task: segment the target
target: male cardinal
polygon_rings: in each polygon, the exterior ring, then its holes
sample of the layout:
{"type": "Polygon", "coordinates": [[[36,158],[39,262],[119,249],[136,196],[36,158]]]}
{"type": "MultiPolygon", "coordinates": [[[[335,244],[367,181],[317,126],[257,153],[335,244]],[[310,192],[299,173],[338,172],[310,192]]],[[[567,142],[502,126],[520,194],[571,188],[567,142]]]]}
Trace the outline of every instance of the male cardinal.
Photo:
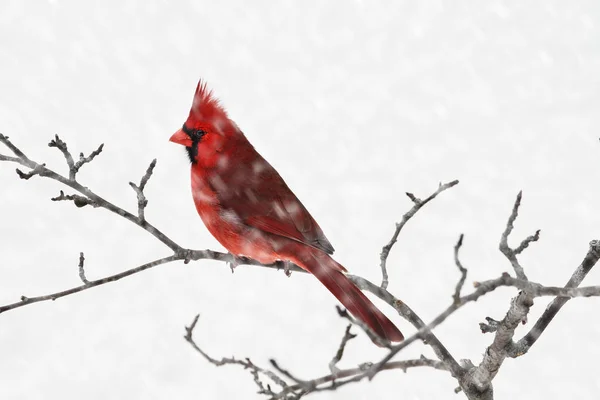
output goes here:
{"type": "Polygon", "coordinates": [[[392,342],[403,341],[403,334],[359,289],[345,274],[346,269],[330,257],[334,249],[317,223],[274,168],[257,152],[204,83],[199,81],[189,116],[181,129],[172,135],[170,141],[185,146],[191,163],[191,182],[193,199],[198,213],[211,234],[234,256],[246,256],[266,264],[278,261],[291,262],[314,275],[354,316],[363,322],[379,336],[392,342]]]}

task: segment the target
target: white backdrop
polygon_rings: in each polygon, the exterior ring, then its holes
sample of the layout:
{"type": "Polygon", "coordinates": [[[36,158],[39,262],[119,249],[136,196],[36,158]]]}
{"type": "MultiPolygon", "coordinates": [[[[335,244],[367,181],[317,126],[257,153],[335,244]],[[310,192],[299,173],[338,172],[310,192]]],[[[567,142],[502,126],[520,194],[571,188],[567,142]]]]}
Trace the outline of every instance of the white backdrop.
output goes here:
{"type": "MultiPolygon", "coordinates": [[[[496,247],[518,190],[525,191],[513,243],[540,228],[543,237],[521,257],[530,278],[548,284],[563,285],[586,253],[589,240],[600,238],[599,187],[596,171],[599,167],[600,7],[595,1],[455,1],[207,2],[125,1],[103,2],[3,0],[0,4],[0,129],[33,159],[65,172],[63,156],[46,144],[58,132],[74,153],[91,151],[104,142],[104,153],[79,173],[80,182],[118,204],[135,211],[135,195],[126,182],[137,181],[155,156],[159,162],[148,187],[147,218],[182,246],[222,250],[197,217],[190,195],[188,164],[183,149],[166,141],[186,118],[197,80],[203,76],[258,150],[275,166],[318,221],[336,249],[336,258],[353,272],[379,281],[379,251],[410,204],[403,192],[428,195],[440,181],[462,180],[425,208],[407,226],[390,257],[390,289],[428,320],[448,305],[458,274],[452,260],[452,247],[461,232],[466,234],[462,260],[469,269],[468,283],[498,276],[511,268],[496,247]]],[[[0,315],[0,399],[152,399],[259,398],[250,374],[235,367],[216,368],[203,360],[182,338],[184,328],[199,311],[197,342],[214,356],[248,356],[264,366],[271,357],[304,379],[324,374],[346,326],[335,314],[335,299],[311,277],[241,266],[233,275],[223,263],[204,261],[165,265],[124,280],[53,302],[33,305],[0,315]]],[[[49,202],[64,187],[46,179],[19,180],[12,164],[0,163],[0,304],[77,285],[78,252],[85,251],[89,279],[102,277],[169,254],[168,249],[142,230],[104,210],[49,202]]],[[[595,362],[600,355],[599,299],[576,299],[567,305],[527,356],[506,362],[494,383],[497,398],[557,399],[595,397],[600,389],[595,362]]],[[[380,374],[373,382],[344,387],[337,392],[314,395],[314,399],[461,398],[451,392],[457,384],[444,372],[425,369],[380,374]]],[[[503,289],[465,308],[435,331],[455,356],[478,361],[493,337],[479,333],[478,324],[487,316],[502,318],[515,291],[503,289]]],[[[385,353],[362,336],[349,344],[342,366],[378,359],[385,353]]],[[[433,353],[419,343],[400,355],[405,358],[433,353]]],[[[408,336],[415,330],[386,309],[408,336]]],[[[587,284],[600,284],[599,266],[587,278],[587,284]]],[[[548,300],[537,300],[530,321],[543,310],[548,300]]]]}

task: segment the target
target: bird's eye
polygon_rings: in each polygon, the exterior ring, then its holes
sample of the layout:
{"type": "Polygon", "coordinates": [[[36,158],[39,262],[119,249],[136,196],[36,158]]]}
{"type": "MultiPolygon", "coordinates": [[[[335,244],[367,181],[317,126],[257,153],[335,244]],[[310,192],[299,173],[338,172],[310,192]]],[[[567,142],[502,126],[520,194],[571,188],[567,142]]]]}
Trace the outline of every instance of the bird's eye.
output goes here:
{"type": "Polygon", "coordinates": [[[201,130],[194,130],[192,134],[192,140],[200,140],[206,133],[205,131],[201,130]]]}
{"type": "Polygon", "coordinates": [[[201,129],[193,129],[189,128],[184,124],[182,128],[183,131],[189,136],[192,141],[200,141],[202,137],[206,134],[206,131],[205,131],[201,129]]]}

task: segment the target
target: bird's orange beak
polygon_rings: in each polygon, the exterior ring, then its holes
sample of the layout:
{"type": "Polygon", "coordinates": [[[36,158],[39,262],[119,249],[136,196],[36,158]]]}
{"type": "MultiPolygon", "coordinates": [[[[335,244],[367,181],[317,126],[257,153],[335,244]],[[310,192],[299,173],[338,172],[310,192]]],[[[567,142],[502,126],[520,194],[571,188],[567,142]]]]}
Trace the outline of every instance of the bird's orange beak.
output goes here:
{"type": "Polygon", "coordinates": [[[191,147],[193,143],[189,136],[184,132],[182,132],[184,131],[180,129],[177,131],[170,137],[170,141],[187,147],[191,147]]]}

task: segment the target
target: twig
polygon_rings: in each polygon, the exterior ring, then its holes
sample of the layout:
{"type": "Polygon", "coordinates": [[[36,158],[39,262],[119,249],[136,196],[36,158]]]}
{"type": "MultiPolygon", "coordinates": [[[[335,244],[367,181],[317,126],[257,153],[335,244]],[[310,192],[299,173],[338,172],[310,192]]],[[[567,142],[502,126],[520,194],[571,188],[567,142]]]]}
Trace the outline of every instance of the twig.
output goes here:
{"type": "MultiPolygon", "coordinates": [[[[29,161],[29,160],[23,152],[15,146],[12,143],[9,139],[9,137],[4,135],[0,133],[0,142],[1,142],[6,145],[9,149],[14,154],[20,159],[25,161],[29,161]]],[[[13,161],[11,157],[6,157],[10,159],[5,161],[13,161]]]]}
{"type": "Polygon", "coordinates": [[[382,282],[380,286],[386,290],[389,283],[387,268],[387,259],[392,248],[397,241],[398,236],[406,223],[426,204],[435,198],[442,192],[458,184],[458,179],[444,184],[439,184],[438,189],[425,200],[421,200],[417,198],[411,193],[406,193],[406,194],[414,204],[412,208],[408,212],[403,215],[402,220],[398,223],[396,223],[396,229],[390,241],[382,249],[380,256],[380,266],[382,273],[382,282]]]}
{"type": "Polygon", "coordinates": [[[275,383],[285,389],[289,385],[272,371],[258,367],[248,358],[241,360],[233,358],[222,358],[219,360],[211,357],[199,347],[193,338],[193,333],[199,318],[199,314],[197,314],[189,327],[185,327],[186,334],[184,337],[187,342],[210,363],[216,366],[230,365],[233,364],[244,366],[244,369],[249,369],[259,390],[258,394],[266,394],[272,396],[276,394],[271,388],[269,384],[265,385],[260,378],[259,373],[267,377],[275,383]]]}
{"type": "MultiPolygon", "coordinates": [[[[173,255],[124,271],[120,273],[96,280],[91,281],[86,285],[77,286],[54,293],[29,298],[25,296],[22,296],[28,300],[0,306],[0,314],[5,312],[42,301],[55,300],[58,298],[74,294],[104,284],[109,283],[140,272],[158,265],[180,260],[192,260],[197,261],[203,259],[221,261],[226,262],[230,256],[228,253],[222,253],[209,250],[187,250],[183,249],[173,255]]],[[[280,267],[276,263],[272,264],[262,264],[255,260],[244,258],[240,258],[245,265],[252,265],[276,270],[280,267]]],[[[306,272],[293,265],[294,270],[298,269],[298,272],[306,272]]]]}
{"type": "Polygon", "coordinates": [[[138,186],[132,182],[129,182],[129,185],[133,188],[137,195],[138,203],[138,217],[141,222],[145,221],[144,210],[148,203],[148,201],[145,196],[143,192],[147,183],[151,176],[158,160],[154,159],[150,164],[142,178],[141,177],[140,185],[138,186]]]}
{"type": "Polygon", "coordinates": [[[580,288],[579,291],[570,288],[577,288],[590,271],[596,264],[600,258],[600,240],[592,240],[589,244],[589,249],[584,259],[575,271],[565,286],[565,292],[559,294],[560,288],[546,288],[548,294],[553,295],[562,296],[554,299],[549,305],[530,331],[520,340],[514,345],[509,354],[509,356],[514,358],[526,354],[539,338],[546,328],[562,307],[570,298],[564,296],[576,297],[572,295],[579,294],[585,296],[597,296],[600,292],[600,287],[580,288]]]}
{"type": "Polygon", "coordinates": [[[82,252],[80,252],[79,263],[78,267],[79,269],[79,276],[84,285],[89,285],[90,283],[87,279],[85,275],[84,264],[85,259],[84,257],[84,253],[82,252]]]}
{"type": "Polygon", "coordinates": [[[459,255],[459,251],[463,243],[464,235],[465,234],[461,234],[454,248],[454,257],[455,263],[461,274],[461,277],[457,283],[453,297],[455,303],[460,302],[460,296],[462,288],[464,285],[467,275],[467,269],[463,267],[462,263],[460,262],[459,255]]]}
{"type": "Polygon", "coordinates": [[[517,255],[521,253],[528,247],[530,243],[534,242],[539,240],[540,234],[540,229],[536,230],[535,235],[531,235],[524,239],[520,245],[515,249],[514,248],[514,253],[517,255]]]}
{"type": "Polygon", "coordinates": [[[104,144],[100,144],[100,146],[95,150],[87,157],[85,157],[83,153],[80,153],[80,157],[79,161],[77,161],[73,167],[74,175],[78,172],[79,172],[80,168],[84,165],[91,162],[97,156],[102,152],[104,144]]]}
{"type": "Polygon", "coordinates": [[[43,176],[47,176],[45,169],[45,164],[40,164],[42,165],[36,165],[32,170],[27,173],[22,172],[21,170],[17,168],[16,172],[20,178],[24,180],[28,180],[32,177],[38,175],[43,176]]]}
{"type": "Polygon", "coordinates": [[[495,324],[495,335],[494,340],[487,349],[479,366],[471,369],[466,375],[467,381],[461,381],[461,386],[467,395],[474,392],[480,393],[493,392],[492,381],[496,375],[508,354],[507,350],[512,344],[512,339],[515,329],[523,320],[527,315],[533,303],[532,297],[524,291],[521,291],[517,297],[513,299],[506,315],[503,319],[495,324]]]}
{"type": "Polygon", "coordinates": [[[312,385],[307,381],[302,380],[296,377],[287,370],[279,366],[275,359],[270,359],[269,361],[274,368],[280,373],[293,381],[297,384],[304,386],[304,389],[308,389],[312,388],[312,385]]]}
{"type": "MultiPolygon", "coordinates": [[[[474,292],[461,297],[460,293],[466,279],[467,270],[461,264],[458,255],[463,239],[462,234],[454,248],[455,263],[462,274],[453,294],[453,303],[426,326],[415,312],[387,291],[388,279],[386,263],[390,252],[405,224],[417,211],[443,191],[459,183],[454,181],[440,186],[436,192],[423,201],[407,192],[414,205],[403,217],[390,241],[381,251],[382,284],[378,286],[361,277],[349,276],[361,289],[370,291],[395,308],[397,312],[417,328],[417,332],[400,344],[391,347],[390,352],[378,363],[363,363],[359,368],[340,370],[336,365],[342,357],[346,343],[354,336],[348,327],[336,354],[330,363],[331,375],[307,381],[298,379],[288,371],[280,368],[273,359],[271,364],[284,376],[295,382],[292,386],[273,371],[257,367],[249,359],[239,360],[232,358],[214,359],[201,350],[193,340],[192,333],[198,321],[198,316],[186,330],[186,340],[209,361],[216,365],[237,364],[249,369],[261,394],[265,394],[274,399],[298,399],[306,394],[318,391],[334,390],[341,386],[367,378],[371,378],[380,371],[395,368],[405,369],[416,366],[427,366],[450,371],[459,381],[461,390],[470,398],[491,399],[493,394],[492,381],[506,357],[517,357],[527,352],[569,298],[584,296],[600,296],[600,286],[577,287],[600,258],[600,242],[592,241],[587,255],[564,288],[545,286],[528,280],[517,258],[531,243],[539,239],[539,230],[523,240],[516,249],[508,247],[508,237],[512,231],[517,217],[522,195],[518,195],[499,245],[500,250],[509,260],[518,277],[505,274],[498,278],[475,284],[474,292]],[[522,290],[513,300],[505,317],[499,322],[487,316],[487,323],[482,325],[482,330],[495,333],[493,342],[487,349],[480,364],[475,367],[468,359],[460,366],[431,330],[468,302],[472,302],[501,286],[512,286],[522,290]],[[534,298],[540,296],[557,296],[527,335],[517,343],[513,342],[515,328],[526,319],[534,298]],[[391,357],[418,339],[432,347],[440,361],[425,359],[391,362],[391,357]],[[262,374],[280,386],[282,390],[278,394],[260,380],[262,374]]],[[[173,251],[172,255],[108,277],[92,281],[86,280],[84,268],[84,255],[80,252],[79,275],[83,285],[52,294],[28,298],[22,295],[21,302],[0,306],[0,313],[37,302],[53,300],[124,278],[155,266],[178,260],[185,261],[207,259],[230,261],[231,255],[217,252],[184,249],[146,221],[143,213],[148,202],[143,192],[157,160],[151,163],[138,186],[130,182],[138,197],[138,217],[105,200],[77,182],[75,178],[81,166],[92,161],[102,150],[102,146],[85,158],[82,153],[78,162],[74,162],[65,142],[57,136],[48,146],[57,148],[64,154],[69,170],[68,178],[30,159],[0,133],[0,140],[16,157],[0,154],[0,161],[13,162],[29,168],[29,172],[16,171],[23,180],[37,175],[57,180],[84,195],[67,195],[63,192],[53,200],[70,200],[80,207],[86,205],[105,208],[129,220],[149,232],[173,251]]],[[[263,265],[254,260],[238,258],[238,263],[280,269],[280,263],[263,265]]],[[[295,265],[283,270],[304,272],[295,265]]],[[[346,312],[348,319],[354,321],[346,312]]]]}
{"type": "MultiPolygon", "coordinates": [[[[337,380],[339,383],[334,387],[337,388],[346,384],[358,381],[364,379],[364,368],[360,367],[341,370],[336,374],[330,374],[305,382],[316,389],[320,386],[327,383],[333,382],[337,380]],[[355,380],[339,382],[339,379],[353,377],[355,380]]],[[[390,362],[381,368],[381,371],[401,370],[406,373],[408,369],[418,367],[430,367],[435,369],[444,371],[446,369],[442,362],[426,358],[422,356],[420,357],[422,358],[403,361],[398,361],[390,362]]],[[[293,392],[303,388],[303,385],[299,384],[295,384],[290,386],[281,393],[271,398],[271,400],[279,399],[287,393],[293,392]]]]}
{"type": "Polygon", "coordinates": [[[500,323],[500,321],[498,321],[490,317],[485,317],[486,321],[486,323],[481,323],[479,324],[481,332],[484,333],[489,333],[496,332],[500,323]]]}
{"type": "Polygon", "coordinates": [[[431,331],[431,327],[425,324],[421,319],[408,305],[396,298],[387,290],[375,285],[364,278],[352,275],[347,275],[360,289],[369,291],[390,305],[404,318],[419,330],[417,333],[397,345],[393,345],[389,354],[376,364],[373,367],[369,372],[370,379],[380,371],[383,366],[396,354],[414,341],[420,339],[426,342],[434,351],[439,359],[445,364],[452,375],[458,378],[464,373],[463,369],[441,342],[431,331]]]}
{"type": "Polygon", "coordinates": [[[46,295],[31,297],[22,296],[20,301],[8,305],[0,306],[0,314],[7,311],[12,310],[28,305],[39,302],[54,300],[63,297],[109,283],[113,282],[153,267],[167,263],[178,259],[177,256],[172,255],[142,265],[101,279],[90,281],[88,283],[62,291],[46,295]]]}
{"type": "Polygon", "coordinates": [[[362,320],[354,318],[348,313],[346,309],[336,305],[336,309],[339,316],[348,320],[352,324],[356,325],[363,330],[374,344],[380,347],[384,347],[391,348],[391,343],[387,340],[379,336],[366,325],[362,320]]]}
{"type": "Polygon", "coordinates": [[[537,230],[535,234],[530,236],[523,240],[521,244],[514,250],[509,247],[508,242],[508,238],[514,227],[514,223],[518,215],[518,210],[520,206],[522,197],[522,190],[518,194],[511,213],[510,215],[505,229],[501,236],[499,247],[500,250],[511,263],[518,279],[527,280],[527,277],[522,266],[520,264],[516,256],[519,254],[533,242],[539,239],[540,230],[537,230]]]}
{"type": "Polygon", "coordinates": [[[356,335],[350,332],[352,325],[353,324],[349,324],[346,328],[345,332],[338,349],[336,353],[332,359],[329,364],[329,368],[333,376],[341,370],[336,366],[342,359],[346,344],[350,340],[356,337],[356,335]]]}
{"type": "Polygon", "coordinates": [[[55,135],[55,139],[51,140],[48,145],[50,147],[54,147],[59,149],[63,154],[66,160],[69,170],[69,180],[73,181],[75,180],[76,172],[74,166],[74,162],[73,158],[71,154],[68,150],[66,143],[60,139],[58,135],[55,135]]]}
{"type": "Polygon", "coordinates": [[[3,160],[20,164],[33,170],[26,174],[17,169],[17,172],[21,178],[27,179],[34,175],[38,175],[58,181],[82,194],[100,207],[104,208],[122,217],[139,226],[154,236],[176,253],[183,251],[182,247],[175,243],[163,233],[151,224],[145,221],[141,221],[138,217],[104,199],[86,187],[74,180],[74,176],[71,169],[74,165],[71,158],[69,163],[69,158],[70,154],[67,149],[65,143],[56,136],[54,140],[50,142],[51,147],[56,147],[64,153],[70,172],[69,178],[55,172],[44,165],[31,160],[8,139],[9,138],[1,134],[0,141],[8,147],[18,158],[10,158],[3,160]]]}
{"type": "Polygon", "coordinates": [[[59,196],[52,198],[51,197],[51,201],[73,201],[76,207],[80,208],[85,206],[90,205],[95,208],[100,207],[101,206],[89,198],[78,195],[65,195],[61,189],[59,196]]]}

